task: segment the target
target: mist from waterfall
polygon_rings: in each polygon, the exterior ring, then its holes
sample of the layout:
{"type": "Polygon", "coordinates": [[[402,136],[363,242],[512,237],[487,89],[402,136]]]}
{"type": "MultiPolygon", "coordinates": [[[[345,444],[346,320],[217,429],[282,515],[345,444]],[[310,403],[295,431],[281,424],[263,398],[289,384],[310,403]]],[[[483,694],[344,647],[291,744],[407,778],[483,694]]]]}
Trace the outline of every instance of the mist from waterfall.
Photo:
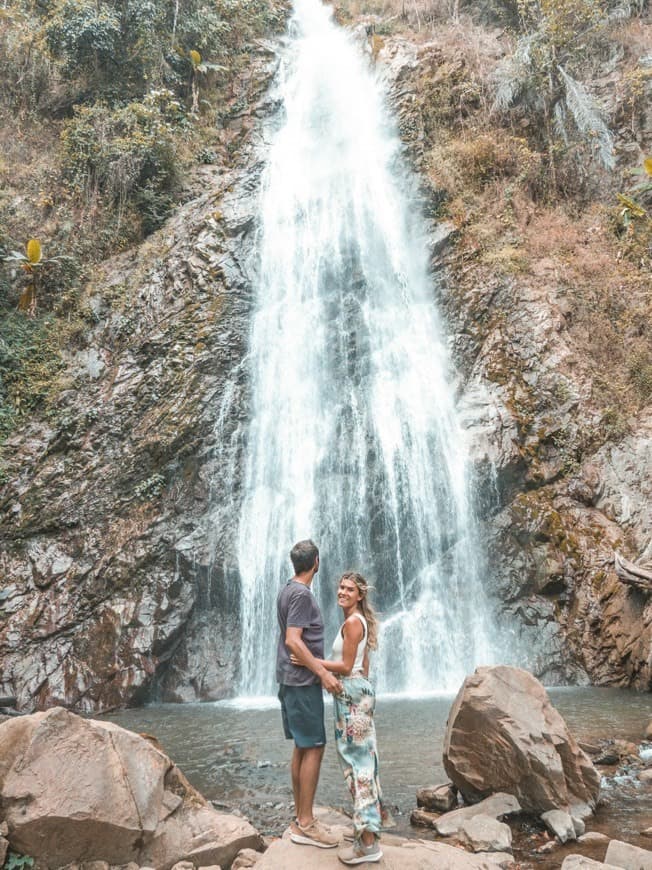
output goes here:
{"type": "Polygon", "coordinates": [[[293,573],[288,555],[294,542],[311,536],[321,548],[321,568],[313,585],[327,623],[327,650],[341,619],[334,596],[337,579],[345,569],[360,570],[374,586],[374,600],[383,620],[375,666],[380,691],[453,690],[475,665],[493,661],[490,609],[483,590],[484,575],[475,519],[464,432],[457,421],[453,381],[436,306],[423,221],[409,192],[413,185],[400,160],[400,143],[385,107],[382,87],[360,45],[332,21],[332,10],[317,0],[296,0],[289,44],[279,72],[280,121],[272,139],[261,192],[261,224],[255,310],[250,345],[252,412],[247,443],[237,547],[240,586],[242,647],[240,692],[245,695],[270,694],[274,689],[277,591],[293,573]]]}

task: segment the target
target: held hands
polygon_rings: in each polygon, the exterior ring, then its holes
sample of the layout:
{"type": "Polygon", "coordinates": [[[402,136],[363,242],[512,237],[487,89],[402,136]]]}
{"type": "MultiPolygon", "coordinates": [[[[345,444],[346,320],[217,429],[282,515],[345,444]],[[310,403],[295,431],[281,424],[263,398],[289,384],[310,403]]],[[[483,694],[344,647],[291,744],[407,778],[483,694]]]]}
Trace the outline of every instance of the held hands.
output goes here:
{"type": "MultiPolygon", "coordinates": [[[[334,695],[340,694],[343,690],[343,685],[339,679],[334,675],[327,671],[320,678],[323,689],[334,695]]],[[[302,664],[294,653],[290,653],[290,659],[291,663],[297,666],[304,666],[302,664]]]]}
{"type": "Polygon", "coordinates": [[[343,690],[343,686],[340,680],[333,674],[327,671],[326,671],[321,678],[322,687],[331,694],[336,695],[340,694],[343,690]]]}

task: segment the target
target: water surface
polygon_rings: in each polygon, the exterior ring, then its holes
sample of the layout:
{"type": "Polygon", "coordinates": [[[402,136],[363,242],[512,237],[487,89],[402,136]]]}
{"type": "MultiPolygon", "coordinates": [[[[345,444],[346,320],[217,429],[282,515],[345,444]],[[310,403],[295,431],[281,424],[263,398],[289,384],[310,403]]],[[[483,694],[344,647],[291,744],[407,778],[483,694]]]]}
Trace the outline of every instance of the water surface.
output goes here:
{"type": "MultiPolygon", "coordinates": [[[[288,822],[292,799],[288,766],[293,744],[283,739],[278,703],[269,698],[266,707],[243,708],[227,702],[212,704],[162,705],[123,711],[108,717],[126,727],[155,735],[193,784],[207,797],[228,808],[241,810],[265,833],[279,833],[288,822]]],[[[444,782],[447,778],[440,761],[447,716],[453,699],[452,694],[418,698],[379,697],[376,717],[383,789],[390,804],[396,807],[399,831],[409,832],[409,814],[414,807],[417,787],[444,782]]],[[[548,690],[553,702],[578,740],[592,742],[609,737],[639,742],[652,713],[651,696],[619,690],[588,688],[564,688],[548,690]]],[[[603,793],[605,802],[587,828],[649,847],[638,833],[652,824],[652,788],[641,786],[634,778],[605,779],[603,793]]],[[[346,809],[349,805],[332,740],[327,746],[318,793],[318,802],[346,809]]],[[[326,713],[329,727],[333,708],[328,703],[326,713]]]]}

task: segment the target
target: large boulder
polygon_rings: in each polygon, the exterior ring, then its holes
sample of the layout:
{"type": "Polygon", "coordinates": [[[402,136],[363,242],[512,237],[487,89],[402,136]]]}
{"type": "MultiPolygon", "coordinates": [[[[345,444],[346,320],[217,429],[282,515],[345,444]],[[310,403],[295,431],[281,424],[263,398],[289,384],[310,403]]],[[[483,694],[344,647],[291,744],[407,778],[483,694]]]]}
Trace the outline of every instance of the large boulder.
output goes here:
{"type": "Polygon", "coordinates": [[[45,712],[10,720],[0,725],[0,805],[9,830],[8,838],[13,850],[35,857],[43,866],[55,868],[78,862],[103,861],[116,865],[132,862],[165,870],[186,859],[198,867],[220,864],[227,868],[242,848],[262,848],[262,838],[246,820],[217,812],[188,782],[168,756],[148,740],[112,723],[84,719],[59,707],[45,712]]]}
{"type": "Polygon", "coordinates": [[[553,707],[542,684],[526,670],[506,666],[478,668],[463,684],[450,711],[444,743],[444,766],[449,777],[469,803],[474,803],[495,792],[505,792],[516,796],[523,810],[538,814],[553,809],[562,809],[577,815],[585,807],[595,808],[599,793],[600,776],[590,760],[571,735],[562,717],[553,707]]]}

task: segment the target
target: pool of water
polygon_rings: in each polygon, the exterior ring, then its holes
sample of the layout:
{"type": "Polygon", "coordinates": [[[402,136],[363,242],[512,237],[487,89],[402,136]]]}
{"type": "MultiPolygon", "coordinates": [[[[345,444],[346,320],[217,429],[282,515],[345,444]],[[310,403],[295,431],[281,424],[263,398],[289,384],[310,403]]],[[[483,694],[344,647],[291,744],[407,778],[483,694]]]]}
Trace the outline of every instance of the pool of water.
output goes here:
{"type": "MultiPolygon", "coordinates": [[[[283,739],[278,701],[269,698],[262,707],[260,701],[247,704],[229,702],[177,705],[159,705],[121,711],[107,717],[125,727],[154,735],[190,780],[209,799],[230,810],[241,810],[263,833],[278,834],[288,822],[292,799],[288,767],[292,743],[283,739]]],[[[383,790],[388,803],[395,807],[399,831],[409,832],[409,815],[415,804],[415,790],[421,786],[443,782],[447,779],[441,759],[446,720],[453,699],[452,695],[417,698],[379,697],[376,718],[383,790]]],[[[549,689],[550,697],[578,740],[590,742],[606,738],[626,739],[638,744],[652,715],[650,696],[620,690],[587,688],[549,689]]],[[[633,777],[606,778],[602,792],[606,801],[588,827],[649,848],[651,843],[640,838],[639,832],[652,824],[652,788],[640,785],[633,777]]],[[[317,797],[319,803],[347,809],[349,803],[332,741],[327,745],[317,797]]],[[[327,702],[327,725],[333,709],[327,702]]]]}

